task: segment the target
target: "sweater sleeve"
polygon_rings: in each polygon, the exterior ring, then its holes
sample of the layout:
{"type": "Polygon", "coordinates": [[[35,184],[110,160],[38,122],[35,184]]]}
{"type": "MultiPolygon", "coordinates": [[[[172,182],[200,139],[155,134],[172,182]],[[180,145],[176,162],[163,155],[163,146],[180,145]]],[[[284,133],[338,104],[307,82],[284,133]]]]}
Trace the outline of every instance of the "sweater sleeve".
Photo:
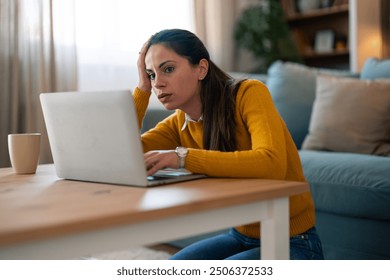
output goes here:
{"type": "Polygon", "coordinates": [[[287,151],[285,137],[286,130],[282,120],[273,104],[271,96],[265,85],[259,82],[251,81],[247,81],[242,84],[237,95],[236,110],[237,133],[238,151],[230,152],[209,151],[198,149],[190,149],[186,162],[186,168],[196,173],[201,173],[217,177],[252,177],[274,179],[284,179],[286,175],[287,164],[286,155],[287,151]]]}
{"type": "Polygon", "coordinates": [[[138,120],[138,126],[140,130],[142,128],[142,124],[149,102],[149,101],[151,94],[150,92],[145,92],[141,91],[137,86],[133,92],[133,98],[137,116],[138,120]]]}

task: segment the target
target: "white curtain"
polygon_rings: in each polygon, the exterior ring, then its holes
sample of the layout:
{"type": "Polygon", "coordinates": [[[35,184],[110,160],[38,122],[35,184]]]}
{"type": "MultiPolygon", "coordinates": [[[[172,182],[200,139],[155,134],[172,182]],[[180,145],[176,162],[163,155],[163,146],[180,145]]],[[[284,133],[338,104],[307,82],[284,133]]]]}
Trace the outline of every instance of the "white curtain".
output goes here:
{"type": "Polygon", "coordinates": [[[253,65],[253,57],[246,51],[240,51],[236,49],[233,34],[235,24],[243,9],[250,5],[258,3],[261,0],[193,0],[195,19],[195,32],[204,43],[208,49],[212,60],[225,71],[245,71],[251,68],[252,63],[253,65]]]}
{"type": "Polygon", "coordinates": [[[234,67],[234,51],[233,30],[236,17],[236,0],[194,0],[195,24],[195,32],[207,47],[209,51],[212,60],[225,71],[231,71],[234,67]]]}
{"type": "Polygon", "coordinates": [[[41,157],[40,163],[51,162],[51,155],[39,99],[40,92],[68,91],[77,89],[77,74],[74,29],[74,0],[63,1],[59,0],[0,0],[0,167],[10,166],[7,143],[7,135],[11,133],[42,132],[41,157]]]}

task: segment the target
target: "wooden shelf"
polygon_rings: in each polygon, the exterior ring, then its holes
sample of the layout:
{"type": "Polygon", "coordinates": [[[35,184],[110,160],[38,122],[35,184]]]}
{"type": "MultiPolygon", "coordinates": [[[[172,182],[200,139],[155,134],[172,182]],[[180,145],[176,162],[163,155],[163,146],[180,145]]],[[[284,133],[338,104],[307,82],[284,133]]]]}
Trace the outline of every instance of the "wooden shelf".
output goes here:
{"type": "Polygon", "coordinates": [[[325,8],[321,8],[303,13],[296,12],[295,4],[295,0],[280,0],[286,14],[286,21],[292,33],[293,38],[302,57],[305,63],[310,66],[314,65],[319,66],[325,65],[330,68],[334,67],[338,68],[342,67],[349,68],[349,56],[350,52],[348,48],[349,30],[349,4],[347,0],[343,1],[342,3],[325,8]],[[319,32],[329,30],[333,35],[333,47],[330,52],[319,53],[314,51],[314,47],[319,37],[319,32]],[[345,48],[338,49],[340,43],[345,48]]]}
{"type": "Polygon", "coordinates": [[[348,14],[349,8],[349,4],[342,4],[344,5],[332,6],[333,7],[319,9],[304,13],[296,13],[292,15],[287,16],[287,21],[290,22],[311,19],[316,19],[333,15],[342,14],[348,14]]]}
{"type": "Polygon", "coordinates": [[[348,56],[349,54],[349,50],[347,49],[343,50],[337,50],[330,52],[323,52],[321,53],[313,51],[306,51],[306,52],[302,54],[304,59],[318,59],[334,57],[334,58],[342,56],[348,56]]]}

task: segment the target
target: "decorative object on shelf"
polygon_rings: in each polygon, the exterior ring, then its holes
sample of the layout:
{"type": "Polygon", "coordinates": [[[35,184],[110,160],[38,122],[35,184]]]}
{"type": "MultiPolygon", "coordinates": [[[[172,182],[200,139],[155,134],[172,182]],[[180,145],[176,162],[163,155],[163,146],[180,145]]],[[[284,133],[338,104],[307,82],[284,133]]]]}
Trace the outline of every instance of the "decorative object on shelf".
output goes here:
{"type": "Polygon", "coordinates": [[[334,0],[333,6],[334,5],[335,6],[348,4],[349,2],[349,0],[334,0]]]}
{"type": "Polygon", "coordinates": [[[319,9],[322,1],[320,0],[296,0],[296,8],[298,12],[303,13],[318,9],[319,9]]]}
{"type": "Polygon", "coordinates": [[[343,51],[348,49],[348,43],[347,36],[341,33],[337,33],[335,34],[335,38],[334,49],[337,51],[343,51]]]}
{"type": "Polygon", "coordinates": [[[334,1],[335,0],[321,0],[320,3],[320,7],[323,8],[328,8],[332,6],[334,1]]]}
{"type": "Polygon", "coordinates": [[[334,48],[335,38],[335,34],[333,30],[321,30],[316,33],[315,37],[314,48],[315,52],[320,53],[332,52],[334,48]]]}
{"type": "Polygon", "coordinates": [[[268,68],[274,61],[278,60],[298,62],[303,61],[293,40],[288,26],[285,20],[284,13],[279,0],[259,0],[258,4],[250,6],[244,10],[235,25],[234,34],[234,38],[237,45],[250,51],[259,62],[257,68],[252,72],[265,73],[268,68]]]}

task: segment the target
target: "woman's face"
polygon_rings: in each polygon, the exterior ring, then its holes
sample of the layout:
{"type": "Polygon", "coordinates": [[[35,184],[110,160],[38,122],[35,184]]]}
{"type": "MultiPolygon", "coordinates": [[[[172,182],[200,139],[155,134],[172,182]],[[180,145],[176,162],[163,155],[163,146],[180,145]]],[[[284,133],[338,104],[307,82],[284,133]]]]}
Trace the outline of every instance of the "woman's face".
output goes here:
{"type": "Polygon", "coordinates": [[[151,80],[152,87],[160,102],[169,110],[180,109],[187,113],[193,118],[199,118],[201,113],[200,89],[201,85],[201,80],[206,76],[208,68],[208,64],[207,60],[203,60],[197,65],[192,65],[189,61],[172,50],[160,44],[155,44],[150,47],[145,58],[146,70],[151,80]]]}

